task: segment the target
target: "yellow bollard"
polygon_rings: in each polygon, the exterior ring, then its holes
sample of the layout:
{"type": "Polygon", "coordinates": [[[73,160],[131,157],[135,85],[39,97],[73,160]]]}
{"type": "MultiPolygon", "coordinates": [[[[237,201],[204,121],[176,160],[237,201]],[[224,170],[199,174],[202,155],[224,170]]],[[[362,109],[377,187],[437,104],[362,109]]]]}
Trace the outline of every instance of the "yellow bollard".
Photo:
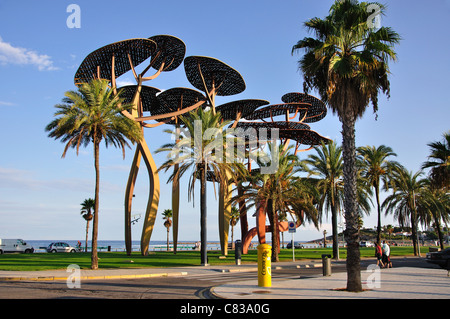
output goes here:
{"type": "Polygon", "coordinates": [[[266,244],[261,244],[257,247],[258,253],[258,287],[271,287],[271,246],[266,244]]]}

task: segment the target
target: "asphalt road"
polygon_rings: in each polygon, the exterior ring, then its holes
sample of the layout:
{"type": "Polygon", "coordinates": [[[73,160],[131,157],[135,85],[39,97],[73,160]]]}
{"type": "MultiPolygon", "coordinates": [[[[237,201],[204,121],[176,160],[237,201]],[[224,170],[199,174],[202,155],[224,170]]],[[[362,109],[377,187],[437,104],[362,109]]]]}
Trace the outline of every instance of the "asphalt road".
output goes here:
{"type": "MultiPolygon", "coordinates": [[[[235,272],[233,273],[210,273],[172,277],[158,277],[152,278],[128,279],[87,280],[82,282],[80,288],[68,289],[66,282],[50,281],[8,281],[0,282],[0,299],[136,299],[203,299],[211,297],[208,293],[210,287],[232,282],[257,279],[257,272],[235,272]]],[[[272,267],[272,280],[283,280],[322,275],[322,267],[301,269],[291,268],[277,270],[272,267]]],[[[416,258],[396,259],[393,266],[398,267],[426,267],[429,265],[422,259],[416,258]]],[[[345,261],[333,265],[332,272],[345,272],[345,261]]],[[[374,261],[366,261],[361,264],[362,269],[374,261]]]]}

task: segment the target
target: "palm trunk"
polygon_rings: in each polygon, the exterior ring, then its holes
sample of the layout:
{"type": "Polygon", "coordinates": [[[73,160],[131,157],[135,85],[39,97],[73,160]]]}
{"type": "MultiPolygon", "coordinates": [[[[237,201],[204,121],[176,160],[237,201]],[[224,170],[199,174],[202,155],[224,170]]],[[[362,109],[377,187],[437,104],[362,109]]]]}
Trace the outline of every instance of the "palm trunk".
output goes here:
{"type": "MultiPolygon", "coordinates": [[[[245,200],[240,200],[239,203],[240,218],[241,238],[241,239],[243,243],[245,239],[248,232],[248,228],[247,211],[245,200]]],[[[239,185],[238,188],[238,194],[240,197],[244,195],[244,192],[241,185],[239,185]]]]}
{"type": "Polygon", "coordinates": [[[278,232],[277,215],[275,211],[274,206],[273,200],[269,199],[267,205],[268,214],[270,219],[271,219],[272,229],[271,231],[272,235],[272,256],[271,260],[274,262],[278,262],[279,260],[278,251],[279,245],[278,232]]]}
{"type": "Polygon", "coordinates": [[[207,216],[206,193],[206,167],[204,163],[201,163],[200,172],[201,194],[201,201],[200,205],[201,215],[201,227],[200,231],[201,243],[201,265],[205,266],[208,264],[207,251],[207,234],[206,230],[207,226],[207,216]]]}
{"type": "Polygon", "coordinates": [[[414,255],[420,257],[420,252],[418,238],[418,217],[416,207],[415,196],[415,192],[413,189],[413,200],[411,214],[411,221],[412,231],[413,245],[414,255]]]}
{"type": "Polygon", "coordinates": [[[231,249],[233,250],[235,249],[234,236],[234,225],[231,225],[231,249]]]}
{"type": "Polygon", "coordinates": [[[411,221],[411,233],[413,245],[413,248],[414,256],[418,256],[419,254],[418,248],[417,233],[417,222],[416,218],[417,216],[415,211],[412,212],[411,221]]]}
{"type": "Polygon", "coordinates": [[[337,218],[337,213],[335,205],[331,205],[332,219],[332,227],[333,247],[333,257],[334,259],[338,259],[339,255],[338,251],[339,247],[338,242],[338,237],[337,218]]]}
{"type": "Polygon", "coordinates": [[[439,218],[436,217],[436,212],[433,216],[435,220],[436,231],[438,235],[441,250],[443,250],[445,249],[444,244],[444,239],[441,228],[441,224],[439,218]]]}
{"type": "Polygon", "coordinates": [[[375,190],[377,205],[378,220],[377,227],[377,243],[380,244],[381,242],[381,211],[379,195],[379,185],[375,183],[374,188],[375,186],[375,190]]]}
{"type": "Polygon", "coordinates": [[[169,239],[170,235],[169,237],[170,230],[168,226],[167,229],[167,240],[166,238],[167,242],[167,250],[168,252],[170,248],[169,245],[169,239]]]}
{"type": "Polygon", "coordinates": [[[356,184],[356,159],[355,136],[355,127],[356,117],[350,110],[342,116],[343,155],[344,165],[343,169],[344,179],[344,204],[346,225],[345,236],[347,244],[347,291],[358,292],[362,291],[360,267],[360,255],[359,246],[360,236],[358,226],[357,199],[356,184]]]}
{"type": "Polygon", "coordinates": [[[89,224],[89,220],[87,220],[86,232],[85,247],[85,252],[87,252],[88,244],[88,238],[89,224]]]}
{"type": "Polygon", "coordinates": [[[98,227],[99,205],[99,184],[100,180],[99,161],[99,142],[94,142],[94,146],[95,168],[96,175],[95,196],[95,210],[94,208],[95,213],[93,219],[92,245],[91,260],[91,269],[95,270],[98,269],[97,241],[98,233],[98,227]]]}

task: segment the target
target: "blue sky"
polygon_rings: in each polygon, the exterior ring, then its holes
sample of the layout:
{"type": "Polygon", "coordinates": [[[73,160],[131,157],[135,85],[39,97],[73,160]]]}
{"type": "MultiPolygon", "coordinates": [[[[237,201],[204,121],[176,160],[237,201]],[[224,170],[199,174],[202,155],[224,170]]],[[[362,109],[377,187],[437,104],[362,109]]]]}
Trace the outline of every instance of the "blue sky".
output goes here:
{"type": "MultiPolygon", "coordinates": [[[[74,90],[73,77],[79,65],[89,53],[107,44],[127,39],[167,34],[181,38],[186,45],[186,56],[195,55],[211,56],[228,64],[240,72],[246,82],[247,89],[238,95],[217,99],[218,104],[246,98],[265,99],[276,105],[284,93],[302,91],[302,76],[297,70],[298,55],[291,56],[291,46],[308,34],[302,25],[309,18],[326,16],[333,0],[234,1],[179,0],[126,2],[97,0],[93,1],[23,1],[1,0],[0,5],[0,184],[0,238],[49,239],[84,239],[85,222],[79,214],[81,201],[94,195],[94,173],[92,148],[81,149],[79,156],[72,150],[62,160],[63,144],[47,137],[44,128],[53,118],[55,104],[60,103],[65,91],[74,90]],[[79,5],[81,12],[81,28],[68,28],[66,21],[71,13],[66,10],[71,2],[79,5]]],[[[388,5],[387,15],[380,22],[385,26],[390,26],[404,38],[397,48],[399,60],[391,65],[391,99],[380,95],[378,121],[370,108],[356,126],[356,145],[389,145],[398,155],[396,159],[410,170],[417,171],[430,152],[426,143],[441,139],[442,134],[450,129],[449,58],[450,0],[417,1],[391,0],[383,2],[388,5]]],[[[101,148],[101,184],[99,240],[124,239],[123,212],[124,193],[134,149],[127,150],[124,161],[120,150],[101,148]]],[[[199,240],[199,202],[187,202],[187,184],[185,180],[182,196],[180,240],[199,240]]],[[[147,84],[162,89],[181,86],[191,88],[182,67],[166,73],[147,84]]],[[[310,126],[322,135],[341,142],[341,124],[330,111],[326,118],[310,126]]],[[[159,128],[145,130],[146,139],[158,165],[163,162],[165,154],[154,154],[155,150],[171,138],[159,128]]],[[[140,170],[133,205],[137,215],[145,209],[148,184],[145,169],[140,170]]],[[[208,206],[208,240],[217,240],[217,204],[210,186],[208,206]]],[[[296,241],[320,238],[324,228],[331,234],[330,220],[324,220],[319,232],[308,225],[297,230],[296,241]]],[[[161,192],[160,211],[170,207],[171,189],[166,183],[167,175],[161,174],[161,192]]],[[[158,215],[152,240],[165,240],[166,232],[162,218],[158,215]]],[[[372,227],[377,223],[374,209],[372,215],[364,219],[365,227],[372,227]]],[[[142,221],[133,226],[133,239],[140,239],[142,221]]],[[[133,76],[125,73],[119,80],[119,84],[133,83],[133,76]]],[[[397,224],[389,218],[383,218],[383,222],[397,224]]]]}

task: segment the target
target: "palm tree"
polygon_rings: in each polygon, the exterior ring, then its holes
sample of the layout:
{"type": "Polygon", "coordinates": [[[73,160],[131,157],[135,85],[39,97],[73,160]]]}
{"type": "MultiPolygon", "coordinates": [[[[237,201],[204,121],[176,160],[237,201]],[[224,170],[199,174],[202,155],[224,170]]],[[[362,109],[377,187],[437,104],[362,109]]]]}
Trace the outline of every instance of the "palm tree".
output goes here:
{"type": "Polygon", "coordinates": [[[234,243],[234,225],[235,227],[240,218],[240,213],[239,209],[234,206],[231,209],[230,223],[231,229],[231,239],[232,249],[234,249],[235,248],[234,243]]]}
{"type": "MultiPolygon", "coordinates": [[[[303,72],[304,84],[304,90],[307,94],[310,89],[316,89],[323,100],[339,118],[342,123],[343,150],[344,166],[344,191],[345,197],[344,204],[346,224],[347,256],[347,290],[356,292],[362,290],[360,267],[359,236],[357,225],[356,176],[355,121],[362,116],[371,101],[375,112],[378,108],[378,96],[379,90],[389,96],[390,90],[388,61],[396,59],[396,54],[393,49],[395,44],[399,43],[400,39],[399,35],[390,28],[382,27],[377,30],[372,28],[369,17],[372,11],[368,9],[368,3],[359,3],[355,0],[336,0],[329,11],[329,15],[323,19],[315,18],[305,22],[305,26],[311,31],[315,33],[316,38],[306,37],[293,46],[292,52],[305,49],[305,54],[299,62],[299,69],[303,72]]],[[[381,14],[385,13],[384,5],[378,5],[381,14]]]]}
{"type": "MultiPolygon", "coordinates": [[[[272,146],[269,143],[269,151],[273,152],[272,147],[278,147],[278,167],[274,174],[262,174],[256,171],[248,179],[248,185],[242,186],[242,191],[232,198],[233,203],[238,203],[245,200],[247,208],[256,206],[263,210],[268,215],[271,226],[272,244],[272,255],[271,260],[275,262],[279,261],[278,254],[279,247],[278,214],[286,212],[295,216],[303,222],[305,220],[312,221],[317,228],[317,212],[314,205],[314,199],[308,187],[308,180],[299,178],[294,174],[298,171],[299,164],[298,157],[290,152],[292,147],[285,148],[284,145],[272,146]]],[[[272,164],[259,162],[260,167],[272,164]]]]}
{"type": "MultiPolygon", "coordinates": [[[[220,112],[215,113],[212,109],[206,110],[199,108],[195,111],[192,111],[187,117],[179,116],[185,127],[179,140],[175,143],[163,145],[157,152],[165,151],[169,152],[169,158],[158,170],[166,170],[178,164],[178,170],[174,171],[169,177],[168,182],[177,181],[191,168],[191,172],[188,187],[188,195],[190,200],[192,197],[196,180],[200,179],[200,218],[201,264],[207,266],[207,222],[206,191],[207,173],[212,175],[215,181],[223,185],[229,183],[229,177],[234,176],[233,169],[236,163],[228,163],[224,160],[225,156],[224,148],[227,136],[225,129],[229,122],[223,121],[220,112]]],[[[169,131],[165,131],[171,134],[175,134],[175,132],[169,131]]]]}
{"type": "Polygon", "coordinates": [[[111,145],[121,148],[125,157],[125,146],[129,147],[127,139],[134,143],[140,140],[142,136],[142,131],[136,122],[124,116],[121,112],[131,107],[122,103],[123,100],[110,89],[106,80],[92,80],[91,82],[82,84],[78,87],[78,91],[67,91],[63,103],[54,106],[58,109],[54,116],[58,117],[46,126],[46,130],[52,138],[59,139],[66,144],[62,156],[64,158],[69,147],[76,148],[78,156],[79,146],[86,146],[92,143],[94,147],[95,187],[95,203],[93,223],[91,263],[91,269],[98,269],[97,241],[98,231],[99,201],[99,187],[100,183],[99,160],[100,143],[104,140],[106,147],[111,145]]]}
{"type": "Polygon", "coordinates": [[[435,181],[428,179],[426,181],[426,186],[418,197],[417,200],[417,211],[419,218],[422,222],[424,224],[428,226],[432,225],[435,227],[440,243],[441,249],[444,249],[444,238],[441,227],[442,222],[446,224],[446,223],[450,222],[450,194],[443,189],[435,187],[435,181]]]}
{"type": "Polygon", "coordinates": [[[317,188],[320,194],[319,209],[319,218],[321,221],[323,209],[327,212],[331,209],[332,225],[333,251],[333,258],[338,259],[338,232],[337,217],[342,205],[344,195],[343,174],[342,148],[333,141],[315,148],[317,155],[311,154],[303,161],[306,165],[306,170],[310,175],[318,176],[317,188]]]}
{"type": "MultiPolygon", "coordinates": [[[[279,212],[278,215],[278,222],[288,222],[287,213],[285,212],[279,212]]],[[[284,232],[281,233],[282,237],[282,241],[281,244],[283,249],[285,248],[284,241],[284,232]]]]}
{"type": "Polygon", "coordinates": [[[394,231],[394,227],[391,225],[389,224],[385,226],[384,229],[388,234],[389,235],[389,239],[391,239],[391,236],[394,231]]]}
{"type": "Polygon", "coordinates": [[[450,131],[444,134],[443,141],[434,142],[427,144],[430,148],[430,154],[427,161],[423,163],[422,168],[431,168],[430,175],[433,182],[434,187],[443,188],[449,189],[450,183],[450,131]]]}
{"type": "Polygon", "coordinates": [[[423,172],[421,171],[414,173],[408,171],[403,167],[397,167],[392,172],[388,186],[394,193],[386,197],[381,208],[386,209],[384,214],[393,214],[394,218],[396,218],[402,227],[409,221],[411,225],[413,245],[414,249],[414,255],[418,255],[417,227],[418,225],[418,200],[422,197],[426,187],[426,179],[419,179],[423,172]]]}
{"type": "Polygon", "coordinates": [[[170,227],[172,226],[172,222],[171,218],[173,217],[173,213],[171,209],[165,209],[162,214],[164,221],[165,219],[164,225],[167,229],[167,251],[169,251],[169,237],[170,227]]]}
{"type": "Polygon", "coordinates": [[[370,146],[359,147],[357,150],[357,154],[361,156],[362,168],[361,175],[368,184],[369,187],[374,187],[377,206],[378,217],[377,224],[377,243],[381,244],[381,211],[379,193],[380,195],[380,183],[382,179],[387,177],[392,168],[392,167],[400,165],[396,162],[387,160],[389,156],[397,156],[390,147],[384,145],[378,146],[380,147],[370,146]]]}
{"type": "Polygon", "coordinates": [[[94,199],[90,198],[89,199],[85,199],[81,204],[81,212],[80,212],[82,216],[86,221],[86,231],[85,248],[85,252],[87,252],[88,244],[88,237],[89,223],[93,218],[95,212],[94,210],[95,206],[95,202],[94,199]]]}

